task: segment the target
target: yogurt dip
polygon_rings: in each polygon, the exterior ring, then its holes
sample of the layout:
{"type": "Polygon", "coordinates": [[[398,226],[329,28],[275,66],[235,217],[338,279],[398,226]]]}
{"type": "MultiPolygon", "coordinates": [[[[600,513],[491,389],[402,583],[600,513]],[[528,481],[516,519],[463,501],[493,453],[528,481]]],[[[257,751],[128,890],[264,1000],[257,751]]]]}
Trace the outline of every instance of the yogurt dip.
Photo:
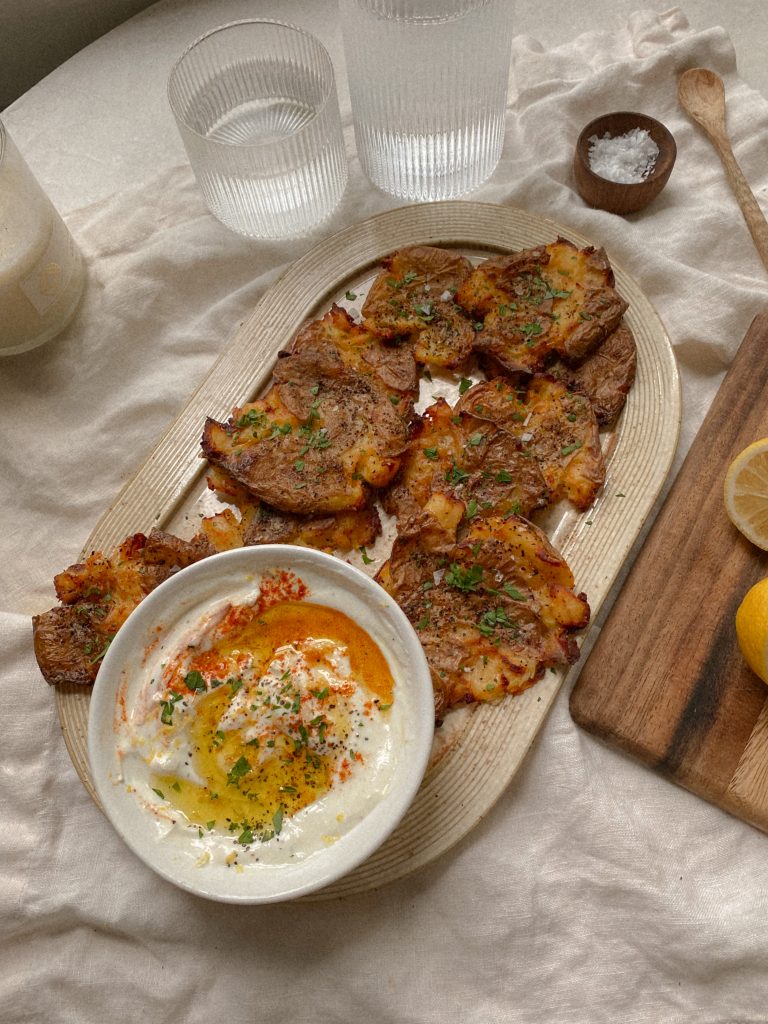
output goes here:
{"type": "Polygon", "coordinates": [[[217,554],[178,572],[146,597],[121,628],[102,662],[90,703],[88,749],[96,793],[110,821],[131,849],[159,874],[188,891],[222,901],[248,903],[275,902],[311,892],[343,876],[372,854],[396,827],[415,797],[428,763],[434,734],[434,702],[429,669],[416,633],[392,598],[363,572],[332,556],[307,548],[265,545],[217,554]]]}
{"type": "Polygon", "coordinates": [[[145,681],[120,731],[118,746],[124,780],[165,829],[191,829],[200,852],[225,863],[277,863],[304,858],[334,842],[363,819],[389,787],[397,754],[394,738],[398,731],[394,680],[384,655],[367,632],[341,611],[304,600],[304,584],[285,572],[264,580],[255,602],[218,607],[168,651],[165,646],[149,655],[145,681]]]}

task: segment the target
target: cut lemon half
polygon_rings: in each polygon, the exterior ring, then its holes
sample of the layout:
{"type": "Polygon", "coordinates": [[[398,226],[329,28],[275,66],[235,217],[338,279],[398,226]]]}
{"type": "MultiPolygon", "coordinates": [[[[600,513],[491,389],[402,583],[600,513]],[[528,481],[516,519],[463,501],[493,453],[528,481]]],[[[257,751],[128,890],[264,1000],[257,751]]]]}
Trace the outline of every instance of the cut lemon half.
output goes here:
{"type": "Polygon", "coordinates": [[[737,639],[742,653],[748,665],[764,682],[768,682],[768,577],[757,583],[747,592],[736,613],[735,622],[737,639]]]}
{"type": "Polygon", "coordinates": [[[764,550],[768,550],[768,438],[764,438],[751,444],[738,454],[731,463],[726,473],[724,484],[724,501],[727,514],[738,530],[754,544],[764,550]]]}

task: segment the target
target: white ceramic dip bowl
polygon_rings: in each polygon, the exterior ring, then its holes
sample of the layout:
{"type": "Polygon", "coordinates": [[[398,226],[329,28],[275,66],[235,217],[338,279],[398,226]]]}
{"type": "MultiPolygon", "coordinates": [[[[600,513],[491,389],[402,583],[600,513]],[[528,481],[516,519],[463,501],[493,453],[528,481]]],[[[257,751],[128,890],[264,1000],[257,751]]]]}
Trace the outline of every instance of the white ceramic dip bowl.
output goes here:
{"type": "MultiPolygon", "coordinates": [[[[119,631],[104,659],[94,687],[89,716],[88,750],[96,790],[107,817],[133,852],[158,874],[187,891],[218,901],[248,904],[283,901],[318,890],[348,873],[373,853],[393,831],[412,802],[427,767],[434,733],[434,702],[429,670],[419,640],[403,612],[378,584],[348,563],[316,550],[286,545],[266,545],[233,550],[207,558],[173,575],[145,598],[119,631]],[[257,632],[285,608],[318,624],[318,636],[282,646],[268,663],[253,657],[253,667],[219,680],[214,672],[184,671],[190,665],[214,664],[229,625],[244,617],[257,632]],[[316,782],[313,765],[336,764],[329,786],[306,805],[278,809],[266,827],[248,824],[245,814],[226,813],[227,800],[252,800],[261,767],[274,786],[278,752],[294,776],[279,787],[288,804],[303,785],[316,782]],[[357,642],[333,646],[323,639],[322,621],[339,619],[338,612],[364,631],[382,654],[394,685],[392,698],[379,699],[361,684],[357,642]],[[200,792],[216,801],[211,822],[194,815],[183,799],[200,792]],[[215,786],[200,773],[199,749],[225,773],[215,786]],[[215,722],[204,745],[196,721],[215,722]]],[[[235,656],[248,660],[238,646],[235,656]]]]}

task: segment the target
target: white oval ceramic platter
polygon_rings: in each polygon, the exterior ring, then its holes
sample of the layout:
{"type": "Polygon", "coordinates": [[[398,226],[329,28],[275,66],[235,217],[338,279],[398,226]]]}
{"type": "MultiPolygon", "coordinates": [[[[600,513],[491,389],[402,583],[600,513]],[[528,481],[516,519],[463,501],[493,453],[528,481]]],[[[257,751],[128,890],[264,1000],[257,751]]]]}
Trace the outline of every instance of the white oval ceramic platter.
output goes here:
{"type": "MultiPolygon", "coordinates": [[[[190,537],[200,516],[216,510],[204,481],[206,465],[199,457],[199,440],[206,415],[225,420],[234,406],[256,398],[267,386],[278,350],[287,346],[303,321],[323,315],[334,301],[357,313],[382,258],[404,245],[427,244],[455,249],[473,260],[566,238],[580,246],[601,244],[565,227],[515,208],[467,202],[449,202],[400,208],[360,222],[324,240],[302,257],[268,290],[141,467],[96,526],[83,552],[111,549],[132,533],[157,527],[190,537]]],[[[675,454],[680,424],[680,385],[674,354],[662,322],[636,282],[612,260],[618,290],[630,305],[625,318],[635,337],[638,355],[637,378],[616,428],[602,436],[607,458],[607,480],[592,508],[582,514],[558,505],[538,521],[573,568],[577,589],[587,593],[594,621],[655,505],[675,454]]],[[[413,804],[398,828],[376,852],[348,874],[308,898],[323,899],[366,891],[401,877],[431,862],[464,837],[488,812],[515,775],[568,673],[549,671],[537,685],[516,698],[450,713],[437,733],[430,766],[413,804]]],[[[56,698],[64,738],[79,776],[96,801],[100,802],[87,758],[88,689],[75,686],[57,687],[56,698]]],[[[370,565],[357,552],[348,558],[373,576],[387,555],[392,536],[389,530],[368,553],[370,565]]],[[[448,375],[423,384],[419,410],[440,393],[453,401],[458,380],[448,375]]]]}

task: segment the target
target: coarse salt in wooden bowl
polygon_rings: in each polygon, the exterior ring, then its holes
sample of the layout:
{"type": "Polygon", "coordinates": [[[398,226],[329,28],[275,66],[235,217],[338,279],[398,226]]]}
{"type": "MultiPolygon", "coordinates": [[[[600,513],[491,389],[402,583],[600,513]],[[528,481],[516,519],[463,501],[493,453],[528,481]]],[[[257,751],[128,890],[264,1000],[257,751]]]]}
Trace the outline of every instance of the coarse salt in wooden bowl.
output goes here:
{"type": "Polygon", "coordinates": [[[573,164],[577,190],[582,199],[590,206],[621,215],[637,212],[653,201],[665,187],[676,159],[676,145],[673,136],[662,123],[649,116],[637,112],[621,111],[603,115],[591,121],[582,131],[577,141],[573,164]],[[641,176],[648,136],[659,149],[649,173],[641,176]],[[594,171],[593,166],[601,155],[605,163],[605,174],[618,175],[624,172],[630,181],[616,181],[594,171]],[[599,145],[606,137],[610,140],[623,140],[613,148],[623,149],[623,153],[610,154],[609,147],[599,145]],[[631,136],[636,129],[648,135],[631,136]]]}

